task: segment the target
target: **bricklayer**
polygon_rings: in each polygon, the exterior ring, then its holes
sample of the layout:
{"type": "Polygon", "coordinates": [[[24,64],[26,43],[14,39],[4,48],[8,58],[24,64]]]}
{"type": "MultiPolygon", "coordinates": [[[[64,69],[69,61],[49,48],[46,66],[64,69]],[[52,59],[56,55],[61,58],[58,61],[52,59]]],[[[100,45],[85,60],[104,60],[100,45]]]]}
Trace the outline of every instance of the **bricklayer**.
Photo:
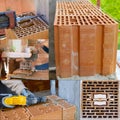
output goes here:
{"type": "Polygon", "coordinates": [[[119,104],[119,82],[115,80],[108,81],[104,80],[102,81],[96,80],[98,81],[89,80],[86,80],[82,81],[81,102],[81,111],[80,115],[82,120],[87,120],[89,118],[91,120],[103,119],[119,120],[119,109],[120,111],[119,104]]]}
{"type": "Polygon", "coordinates": [[[77,2],[61,2],[57,3],[57,7],[56,11],[61,13],[59,15],[56,13],[54,24],[54,27],[55,51],[56,67],[57,75],[61,77],[70,77],[74,75],[87,76],[92,76],[96,74],[107,75],[111,74],[115,72],[116,61],[117,39],[118,24],[112,19],[93,6],[91,3],[87,4],[83,3],[79,1],[80,2],[75,1],[77,2]],[[87,14],[87,10],[93,11],[96,12],[96,15],[89,12],[91,14],[87,14]],[[85,10],[81,9],[77,9],[77,6],[85,7],[85,10]],[[68,12],[72,12],[72,15],[70,14],[67,15],[68,12]],[[64,8],[60,8],[60,6],[63,6],[64,8]],[[68,10],[64,7],[70,8],[68,10]],[[81,11],[81,15],[79,12],[77,11],[81,11]],[[66,15],[61,15],[64,13],[66,15]]]}
{"type": "Polygon", "coordinates": [[[68,103],[64,100],[62,100],[62,99],[56,96],[48,96],[49,102],[45,104],[41,104],[35,105],[29,107],[17,108],[10,110],[0,110],[0,112],[2,120],[23,120],[21,119],[28,120],[75,120],[75,106],[72,105],[68,103]],[[59,100],[57,99],[59,98],[59,100]]]}

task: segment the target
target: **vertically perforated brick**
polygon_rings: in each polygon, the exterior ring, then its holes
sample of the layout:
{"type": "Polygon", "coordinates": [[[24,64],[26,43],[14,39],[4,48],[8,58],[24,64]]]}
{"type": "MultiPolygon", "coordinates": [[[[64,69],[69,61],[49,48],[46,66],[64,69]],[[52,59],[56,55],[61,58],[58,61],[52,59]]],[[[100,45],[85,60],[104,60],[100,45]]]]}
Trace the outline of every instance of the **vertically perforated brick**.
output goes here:
{"type": "Polygon", "coordinates": [[[116,33],[118,29],[119,28],[115,25],[105,25],[104,28],[104,34],[103,49],[103,67],[102,74],[106,75],[109,74],[113,73],[115,71],[115,67],[114,67],[116,63],[116,58],[117,44],[116,46],[117,42],[116,33]]]}
{"type": "Polygon", "coordinates": [[[67,2],[58,2],[57,5],[56,11],[56,15],[60,15],[55,17],[54,25],[55,25],[54,31],[55,33],[55,44],[56,66],[57,76],[64,77],[70,77],[74,75],[87,76],[93,76],[96,74],[107,75],[111,74],[115,72],[116,60],[117,40],[117,33],[118,35],[117,28],[117,23],[101,11],[94,6],[88,1],[76,1],[70,2],[65,1],[67,2]],[[65,50],[60,47],[61,43],[68,47],[69,51],[71,51],[72,52],[68,54],[65,50]],[[65,41],[62,40],[67,38],[68,40],[69,38],[69,44],[65,41]],[[60,29],[64,27],[64,34],[62,33],[60,29]],[[109,25],[109,30],[106,29],[109,25]],[[111,60],[110,58],[106,56],[111,56],[111,60]],[[108,32],[104,32],[107,30],[108,32]],[[111,32],[111,30],[113,31],[115,32],[111,32]],[[68,69],[66,68],[68,65],[68,69]],[[109,41],[109,43],[106,42],[109,41]]]}
{"type": "Polygon", "coordinates": [[[76,111],[76,107],[73,105],[69,103],[63,99],[57,96],[53,95],[49,96],[47,96],[48,100],[53,103],[61,107],[63,111],[63,119],[61,120],[75,120],[76,116],[75,118],[76,111]]]}
{"type": "Polygon", "coordinates": [[[49,103],[48,104],[42,105],[38,105],[32,106],[27,108],[27,112],[28,110],[31,115],[30,120],[62,120],[62,108],[53,104],[49,103]]]}
{"type": "Polygon", "coordinates": [[[72,33],[73,35],[72,30],[72,26],[60,26],[59,29],[59,51],[60,57],[59,55],[60,67],[60,73],[66,77],[68,77],[72,75],[72,53],[71,55],[72,51],[72,33]]]}
{"type": "Polygon", "coordinates": [[[110,81],[102,80],[104,81],[96,80],[97,81],[89,80],[83,80],[81,84],[82,89],[81,94],[81,108],[80,115],[82,120],[89,120],[87,119],[93,120],[93,119],[97,120],[99,119],[104,120],[108,119],[113,120],[119,120],[120,116],[119,115],[119,109],[120,111],[119,104],[119,81],[115,80],[108,80],[110,81]]]}

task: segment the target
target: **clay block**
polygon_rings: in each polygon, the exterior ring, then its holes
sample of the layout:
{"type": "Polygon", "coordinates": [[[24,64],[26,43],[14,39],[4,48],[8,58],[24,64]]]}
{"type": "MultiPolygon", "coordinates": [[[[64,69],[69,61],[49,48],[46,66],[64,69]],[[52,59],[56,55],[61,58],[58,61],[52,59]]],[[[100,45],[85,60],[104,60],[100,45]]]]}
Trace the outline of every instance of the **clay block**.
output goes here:
{"type": "Polygon", "coordinates": [[[60,54],[59,52],[60,56],[59,61],[61,61],[60,64],[60,69],[62,74],[66,77],[67,77],[71,76],[72,72],[72,67],[71,69],[72,63],[71,58],[72,54],[71,56],[72,48],[72,37],[69,35],[72,34],[72,27],[70,26],[65,27],[67,26],[62,26],[60,27],[59,28],[59,34],[60,32],[59,38],[60,42],[59,40],[59,46],[60,54]]]}
{"type": "Polygon", "coordinates": [[[115,80],[106,81],[106,80],[101,81],[97,80],[98,81],[88,80],[83,80],[81,86],[82,86],[81,103],[82,104],[80,114],[82,120],[86,120],[88,119],[93,120],[98,120],[100,118],[101,120],[110,119],[110,118],[115,120],[119,120],[119,88],[119,81],[115,80]]]}
{"type": "Polygon", "coordinates": [[[58,106],[61,106],[63,109],[63,120],[75,120],[75,115],[76,107],[70,104],[64,100],[62,100],[58,102],[58,106]]]}
{"type": "Polygon", "coordinates": [[[56,96],[47,96],[48,100],[49,100],[48,102],[44,104],[40,104],[34,105],[27,107],[22,107],[16,108],[9,110],[11,109],[5,110],[0,110],[0,113],[2,120],[23,120],[21,119],[28,120],[75,120],[75,113],[76,109],[74,105],[72,105],[66,101],[61,99],[60,97],[56,96]]]}
{"type": "Polygon", "coordinates": [[[51,120],[49,119],[54,120],[62,120],[62,108],[53,104],[47,104],[49,105],[45,104],[47,105],[42,104],[44,105],[38,105],[32,106],[27,108],[27,111],[29,111],[31,115],[31,116],[30,120],[51,120]]]}
{"type": "MultiPolygon", "coordinates": [[[[8,39],[22,38],[25,39],[41,39],[39,38],[44,39],[48,39],[48,26],[41,18],[37,17],[34,18],[22,21],[17,23],[19,25],[14,28],[16,29],[10,30],[6,30],[6,35],[8,39]]],[[[31,12],[29,13],[19,15],[19,17],[24,16],[32,15],[31,12]]],[[[33,15],[34,17],[34,14],[33,15]]]]}
{"type": "Polygon", "coordinates": [[[67,2],[57,2],[55,19],[54,23],[54,27],[55,37],[54,36],[55,44],[55,50],[56,68],[57,76],[60,76],[61,78],[70,77],[74,75],[87,76],[93,76],[96,74],[106,75],[111,74],[115,72],[116,60],[117,40],[118,28],[118,24],[113,20],[101,11],[94,6],[88,1],[77,1],[69,2],[65,1],[67,2]],[[110,65],[107,72],[106,66],[110,65]]]}
{"type": "Polygon", "coordinates": [[[9,110],[10,109],[1,111],[1,116],[3,119],[4,120],[17,120],[15,119],[19,120],[23,120],[21,119],[28,120],[29,120],[30,114],[27,113],[25,109],[26,108],[24,108],[20,107],[22,108],[17,108],[9,110]]]}
{"type": "Polygon", "coordinates": [[[61,107],[62,107],[63,111],[63,119],[61,120],[75,120],[76,107],[75,106],[71,104],[59,97],[54,95],[50,95],[52,96],[47,96],[48,100],[57,105],[61,107]]]}

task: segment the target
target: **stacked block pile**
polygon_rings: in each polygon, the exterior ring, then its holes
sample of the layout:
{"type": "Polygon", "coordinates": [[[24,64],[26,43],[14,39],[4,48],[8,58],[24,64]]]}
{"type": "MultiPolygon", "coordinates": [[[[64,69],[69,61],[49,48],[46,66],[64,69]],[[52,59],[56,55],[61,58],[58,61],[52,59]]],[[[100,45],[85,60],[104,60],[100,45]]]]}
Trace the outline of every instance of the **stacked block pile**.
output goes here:
{"type": "Polygon", "coordinates": [[[48,30],[49,26],[38,16],[34,16],[36,15],[34,14],[30,12],[30,13],[23,14],[18,16],[18,17],[22,18],[26,18],[22,20],[18,22],[17,21],[17,25],[14,30],[6,30],[7,38],[12,39],[18,38],[29,39],[40,39],[38,38],[48,39],[48,30]]]}
{"type": "Polygon", "coordinates": [[[67,102],[56,96],[48,96],[49,102],[45,104],[41,104],[28,107],[12,109],[13,110],[6,110],[2,111],[2,110],[0,111],[1,115],[1,119],[4,120],[17,120],[15,119],[20,120],[75,120],[75,106],[72,105],[67,102]]]}
{"type": "Polygon", "coordinates": [[[96,120],[100,119],[101,120],[107,120],[105,119],[114,120],[119,120],[120,118],[120,108],[119,99],[120,101],[119,94],[119,82],[115,80],[106,81],[106,80],[101,81],[97,80],[97,81],[88,80],[84,80],[83,82],[82,80],[82,86],[81,102],[82,102],[81,107],[81,111],[80,115],[82,120],[88,120],[88,117],[91,120],[95,119],[96,120]]]}
{"type": "Polygon", "coordinates": [[[57,76],[64,77],[70,77],[74,75],[87,76],[91,76],[96,74],[107,75],[111,74],[115,72],[116,60],[117,41],[118,25],[116,22],[101,11],[94,6],[89,2],[85,0],[81,1],[67,2],[57,2],[56,5],[56,11],[54,25],[54,32],[55,46],[56,66],[57,76]]]}

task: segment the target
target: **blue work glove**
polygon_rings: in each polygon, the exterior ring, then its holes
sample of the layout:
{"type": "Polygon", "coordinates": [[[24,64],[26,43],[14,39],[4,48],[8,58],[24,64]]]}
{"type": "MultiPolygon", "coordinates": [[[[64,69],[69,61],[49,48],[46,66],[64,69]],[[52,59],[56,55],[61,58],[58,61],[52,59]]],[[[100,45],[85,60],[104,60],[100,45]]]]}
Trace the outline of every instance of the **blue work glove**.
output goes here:
{"type": "Polygon", "coordinates": [[[38,104],[36,103],[46,102],[47,101],[46,97],[40,97],[35,95],[30,91],[27,89],[23,89],[21,93],[21,95],[28,97],[27,98],[27,105],[38,104]]]}

